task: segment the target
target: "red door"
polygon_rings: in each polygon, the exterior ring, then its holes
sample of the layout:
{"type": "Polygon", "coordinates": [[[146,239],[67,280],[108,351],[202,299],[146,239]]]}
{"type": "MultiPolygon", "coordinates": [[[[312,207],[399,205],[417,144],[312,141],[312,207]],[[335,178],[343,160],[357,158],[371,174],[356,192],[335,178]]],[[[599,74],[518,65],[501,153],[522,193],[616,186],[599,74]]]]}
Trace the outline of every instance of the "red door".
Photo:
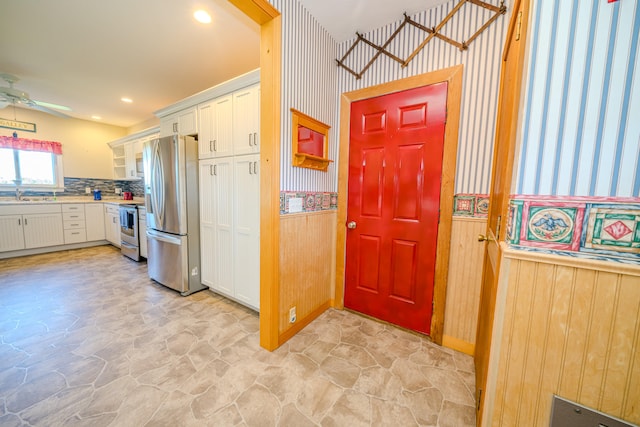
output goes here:
{"type": "Polygon", "coordinates": [[[436,84],[351,103],[351,115],[345,285],[345,307],[403,327],[429,334],[431,324],[442,165],[446,111],[447,82],[436,84]]]}

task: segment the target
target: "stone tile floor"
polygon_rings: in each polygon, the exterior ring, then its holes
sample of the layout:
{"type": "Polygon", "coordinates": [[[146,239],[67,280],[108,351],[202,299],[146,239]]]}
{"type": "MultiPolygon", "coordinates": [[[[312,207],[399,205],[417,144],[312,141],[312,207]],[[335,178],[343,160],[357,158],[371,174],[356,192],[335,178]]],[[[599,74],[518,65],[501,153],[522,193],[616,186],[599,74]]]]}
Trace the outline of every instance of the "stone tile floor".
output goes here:
{"type": "Polygon", "coordinates": [[[259,347],[258,314],[207,290],[185,298],[147,279],[145,263],[131,262],[110,245],[86,249],[0,260],[0,426],[5,426],[270,426],[475,426],[473,361],[469,356],[435,345],[427,339],[346,311],[328,310],[278,350],[269,352],[259,347]]]}

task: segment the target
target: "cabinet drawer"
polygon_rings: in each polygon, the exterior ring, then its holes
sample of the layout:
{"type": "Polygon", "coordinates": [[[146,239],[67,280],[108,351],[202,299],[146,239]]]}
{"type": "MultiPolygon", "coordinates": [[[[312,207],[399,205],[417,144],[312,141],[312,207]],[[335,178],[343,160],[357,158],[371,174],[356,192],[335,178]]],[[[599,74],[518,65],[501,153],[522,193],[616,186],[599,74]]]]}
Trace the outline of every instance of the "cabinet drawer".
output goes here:
{"type": "Polygon", "coordinates": [[[105,212],[117,215],[119,215],[119,205],[110,204],[106,204],[104,205],[105,209],[105,212]]]}
{"type": "Polygon", "coordinates": [[[85,216],[84,211],[80,212],[63,212],[63,220],[66,221],[73,221],[84,220],[85,216]]]}
{"type": "Polygon", "coordinates": [[[63,222],[65,231],[66,230],[76,229],[80,229],[84,230],[85,228],[85,220],[83,219],[81,220],[64,220],[63,222]]]}
{"type": "Polygon", "coordinates": [[[82,242],[86,242],[86,230],[82,229],[64,229],[64,240],[65,244],[77,243],[82,242]]]}
{"type": "Polygon", "coordinates": [[[68,212],[77,212],[75,213],[81,212],[84,216],[84,204],[62,204],[62,211],[63,213],[68,212]]]}

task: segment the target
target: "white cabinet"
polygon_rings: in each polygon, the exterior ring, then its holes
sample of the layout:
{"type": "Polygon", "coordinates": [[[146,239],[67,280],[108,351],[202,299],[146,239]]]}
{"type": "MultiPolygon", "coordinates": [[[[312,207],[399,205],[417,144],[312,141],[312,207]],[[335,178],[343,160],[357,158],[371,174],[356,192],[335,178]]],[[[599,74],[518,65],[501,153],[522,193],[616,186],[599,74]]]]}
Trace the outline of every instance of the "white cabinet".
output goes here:
{"type": "Polygon", "coordinates": [[[199,158],[203,159],[207,158],[228,156],[233,154],[233,141],[232,136],[233,128],[232,124],[233,108],[233,95],[227,95],[213,100],[199,106],[200,130],[198,143],[199,151],[199,158]]]}
{"type": "Polygon", "coordinates": [[[25,243],[25,249],[37,248],[42,247],[60,245],[64,244],[62,213],[35,213],[31,214],[23,215],[23,227],[25,243]]]}
{"type": "Polygon", "coordinates": [[[197,107],[191,107],[160,118],[160,136],[168,136],[176,134],[181,135],[192,135],[198,133],[198,122],[197,107]]]}
{"type": "Polygon", "coordinates": [[[119,206],[116,204],[112,204],[104,203],[105,221],[105,235],[106,239],[115,246],[120,247],[120,227],[119,206]]]}
{"type": "Polygon", "coordinates": [[[146,208],[142,207],[138,207],[138,223],[139,243],[140,255],[147,258],[148,250],[146,234],[147,225],[146,214],[146,208]]]}
{"type": "Polygon", "coordinates": [[[202,282],[214,290],[256,309],[259,307],[259,155],[252,155],[200,160],[201,275],[202,282]]]}
{"type": "Polygon", "coordinates": [[[200,127],[199,140],[199,159],[236,155],[259,153],[259,92],[259,84],[235,91],[231,94],[220,97],[199,106],[200,127]]]}
{"type": "Polygon", "coordinates": [[[237,91],[233,93],[233,149],[235,155],[259,153],[260,126],[259,111],[259,102],[260,89],[259,84],[237,91]]]}
{"type": "Polygon", "coordinates": [[[136,161],[141,158],[143,145],[145,141],[158,137],[160,129],[156,127],[147,129],[138,133],[132,134],[109,143],[113,154],[113,169],[114,179],[119,180],[140,180],[142,171],[140,170],[141,162],[136,161]]]}
{"type": "Polygon", "coordinates": [[[64,234],[64,243],[69,244],[78,243],[87,241],[86,232],[85,209],[84,204],[79,203],[77,204],[62,204],[62,210],[64,234]]]}
{"type": "Polygon", "coordinates": [[[85,214],[86,236],[87,241],[92,241],[105,240],[105,215],[103,203],[94,202],[85,204],[85,214]]]}
{"type": "Polygon", "coordinates": [[[24,249],[24,245],[23,222],[22,215],[17,214],[15,215],[4,215],[0,216],[0,252],[11,251],[24,249]]]}
{"type": "Polygon", "coordinates": [[[260,158],[258,154],[234,157],[233,202],[233,258],[235,293],[237,299],[255,308],[259,307],[260,262],[259,237],[260,217],[259,194],[259,168],[260,158]]]}

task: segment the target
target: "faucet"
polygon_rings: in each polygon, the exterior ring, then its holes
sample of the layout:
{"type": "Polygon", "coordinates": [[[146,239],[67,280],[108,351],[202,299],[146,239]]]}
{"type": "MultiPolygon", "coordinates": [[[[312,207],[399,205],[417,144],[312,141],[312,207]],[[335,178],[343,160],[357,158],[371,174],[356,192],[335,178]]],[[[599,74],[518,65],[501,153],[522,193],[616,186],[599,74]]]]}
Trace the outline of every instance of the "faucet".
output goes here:
{"type": "Polygon", "coordinates": [[[23,191],[19,189],[21,188],[16,187],[16,200],[21,202],[22,198],[23,191]]]}

